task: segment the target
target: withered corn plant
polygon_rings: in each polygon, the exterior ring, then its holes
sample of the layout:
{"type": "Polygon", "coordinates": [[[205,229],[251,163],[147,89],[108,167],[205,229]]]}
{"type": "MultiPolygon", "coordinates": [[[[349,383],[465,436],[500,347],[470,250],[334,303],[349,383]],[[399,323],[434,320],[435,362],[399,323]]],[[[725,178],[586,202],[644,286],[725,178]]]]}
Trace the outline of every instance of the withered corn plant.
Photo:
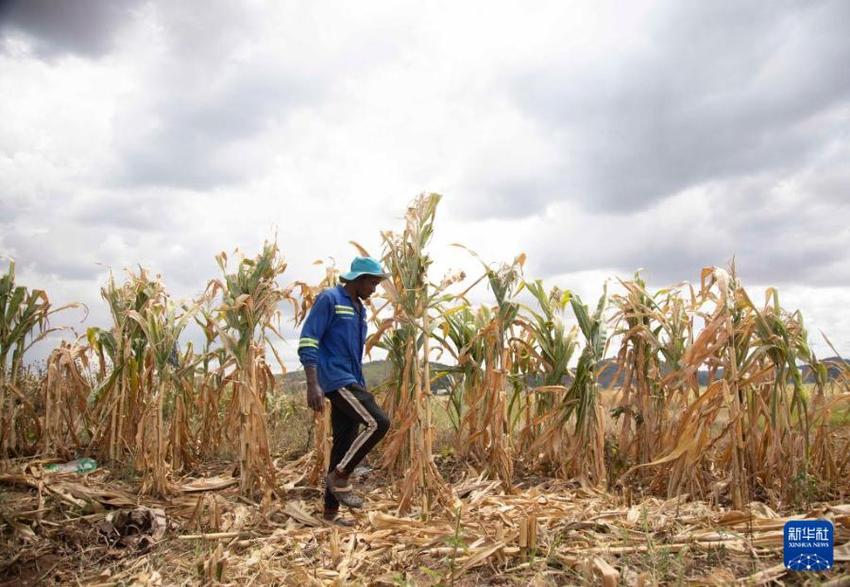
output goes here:
{"type": "Polygon", "coordinates": [[[748,340],[752,333],[745,325],[744,306],[736,303],[738,283],[727,271],[717,268],[705,268],[699,298],[694,301],[694,311],[706,324],[685,351],[679,369],[665,378],[665,383],[674,388],[683,386],[703,368],[707,369],[709,382],[672,422],[668,431],[661,440],[661,456],[650,463],[637,464],[632,471],[645,467],[653,467],[655,476],[651,486],[654,491],[663,491],[669,496],[686,492],[695,495],[704,495],[716,490],[709,463],[722,457],[724,470],[729,476],[726,483],[735,507],[742,507],[746,496],[751,495],[743,435],[744,407],[743,391],[739,385],[739,375],[746,359],[739,351],[748,349],[748,340]],[[722,435],[727,437],[725,454],[719,455],[711,452],[722,435]],[[708,305],[708,311],[700,310],[703,305],[708,305]],[[723,426],[724,416],[728,422],[723,426]]]}
{"type": "Polygon", "coordinates": [[[485,346],[483,337],[478,335],[489,318],[487,308],[479,308],[475,312],[465,300],[458,305],[445,311],[440,316],[439,328],[434,335],[441,344],[443,350],[449,353],[454,363],[449,369],[448,374],[450,385],[447,410],[454,433],[456,455],[468,456],[468,428],[463,425],[466,412],[466,398],[483,385],[484,377],[485,346]]]}
{"type": "Polygon", "coordinates": [[[607,304],[607,286],[593,314],[577,295],[572,295],[569,300],[584,339],[584,344],[570,384],[566,392],[547,417],[535,449],[547,452],[551,455],[560,455],[560,465],[555,470],[560,476],[578,479],[582,484],[595,487],[604,485],[607,480],[605,460],[605,420],[599,400],[598,371],[602,365],[607,343],[607,322],[604,314],[607,304]]]}
{"type": "Polygon", "coordinates": [[[142,476],[141,492],[164,496],[172,491],[171,472],[194,461],[196,444],[191,432],[189,408],[194,402],[194,360],[190,360],[191,348],[181,360],[177,353],[178,339],[197,309],[177,304],[170,299],[159,277],[151,278],[143,268],[138,273],[128,272],[128,279],[119,286],[112,275],[101,292],[110,309],[113,321],[112,329],[88,328],[87,339],[98,362],[99,379],[93,393],[92,418],[92,445],[101,456],[111,461],[129,460],[142,476]]]}
{"type": "Polygon", "coordinates": [[[617,326],[615,336],[620,339],[615,380],[620,386],[619,402],[612,412],[618,421],[617,446],[620,458],[628,463],[648,463],[658,457],[671,415],[679,411],[686,405],[691,393],[695,398],[699,395],[698,375],[695,370],[685,381],[679,381],[679,387],[665,386],[665,376],[679,371],[686,347],[692,343],[693,313],[689,312],[680,287],[673,287],[650,293],[640,275],[629,281],[619,280],[625,292],[612,296],[612,304],[617,309],[613,321],[617,326]]]}
{"type": "Polygon", "coordinates": [[[74,450],[87,445],[90,435],[88,400],[92,390],[91,377],[87,372],[89,368],[89,347],[79,341],[70,342],[62,341],[58,347],[52,351],[47,361],[47,372],[42,384],[43,408],[44,413],[41,451],[43,455],[73,458],[74,450]]]}
{"type": "Polygon", "coordinates": [[[428,269],[432,262],[426,250],[433,234],[434,219],[440,196],[436,194],[423,194],[417,198],[407,211],[404,230],[400,233],[387,232],[382,234],[384,246],[383,260],[390,277],[381,284],[392,311],[392,328],[384,328],[378,333],[380,346],[387,351],[391,369],[390,388],[384,400],[384,407],[391,421],[391,428],[384,444],[383,465],[394,474],[401,475],[399,512],[407,512],[417,496],[421,497],[422,511],[428,513],[436,502],[447,504],[452,502],[451,492],[433,462],[433,444],[432,401],[430,371],[431,340],[436,321],[429,311],[445,302],[445,297],[428,282],[428,269]]]}
{"type": "Polygon", "coordinates": [[[840,437],[840,432],[850,430],[850,363],[840,355],[828,337],[822,333],[823,338],[836,356],[821,363],[820,380],[827,382],[826,389],[830,391],[820,405],[816,406],[812,424],[816,429],[813,454],[813,468],[821,478],[829,480],[831,488],[835,486],[834,480],[839,479],[850,480],[850,434],[845,434],[845,439],[840,437]]]}
{"type": "Polygon", "coordinates": [[[53,308],[45,291],[26,287],[16,283],[14,261],[10,260],[6,273],[0,277],[0,458],[32,454],[38,449],[42,434],[39,411],[34,404],[34,399],[21,386],[24,369],[24,356],[27,350],[56,330],[49,325],[50,316],[63,310],[80,305],[72,304],[53,308]]]}
{"type": "Polygon", "coordinates": [[[537,439],[543,435],[546,418],[564,401],[572,375],[569,366],[577,346],[577,327],[567,329],[563,314],[571,299],[571,294],[556,287],[547,292],[540,280],[525,283],[526,289],[533,295],[537,303],[538,310],[527,307],[518,322],[523,332],[516,347],[517,363],[525,363],[518,373],[528,389],[516,411],[522,414],[523,421],[519,436],[521,451],[530,461],[545,465],[549,469],[558,468],[565,458],[559,441],[537,447],[540,453],[534,454],[537,439]],[[527,357],[528,361],[522,361],[521,357],[527,357]]]}
{"type": "MultiPolygon", "coordinates": [[[[782,492],[785,498],[801,502],[808,501],[815,478],[812,459],[822,462],[826,429],[825,411],[821,409],[825,403],[826,367],[817,360],[808,343],[808,337],[800,311],[787,312],[780,305],[778,292],[771,287],[766,291],[764,308],[760,311],[752,302],[741,287],[741,297],[750,310],[754,324],[754,351],[763,353],[767,357],[758,361],[766,368],[773,368],[773,385],[747,385],[745,394],[748,420],[744,428],[752,486],[758,498],[771,491],[778,492],[779,487],[770,487],[774,478],[792,479],[793,483],[782,492]],[[802,365],[807,367],[813,381],[811,389],[805,389],[802,365]]],[[[821,469],[821,480],[828,480],[829,471],[821,469]]]]}
{"type": "Polygon", "coordinates": [[[513,454],[508,409],[508,375],[512,370],[511,334],[519,312],[519,304],[514,300],[523,287],[522,272],[525,257],[522,253],[510,264],[503,264],[497,268],[492,268],[474,253],[472,254],[480,260],[485,271],[486,280],[495,298],[496,305],[481,307],[476,318],[477,331],[469,344],[460,350],[460,364],[481,365],[483,371],[473,371],[469,374],[475,379],[464,388],[463,401],[466,409],[461,421],[462,437],[465,444],[465,454],[476,460],[480,466],[500,479],[506,491],[511,491],[513,482],[513,454]]]}
{"type": "Polygon", "coordinates": [[[182,369],[176,349],[180,335],[198,308],[178,305],[169,300],[162,289],[140,310],[127,310],[126,317],[140,328],[145,340],[143,370],[145,380],[142,413],[137,425],[135,448],[135,468],[143,473],[141,492],[162,495],[169,493],[171,488],[170,472],[193,460],[192,448],[193,444],[189,427],[187,407],[192,405],[193,387],[186,388],[183,384],[188,373],[191,379],[194,372],[194,364],[185,365],[186,361],[191,361],[191,348],[183,358],[184,365],[182,369]],[[169,420],[165,420],[165,409],[169,407],[169,420]]]}
{"type": "Polygon", "coordinates": [[[99,380],[94,390],[94,404],[92,408],[93,446],[102,459],[118,461],[128,453],[134,455],[139,424],[153,401],[153,372],[145,334],[138,322],[129,317],[131,312],[146,316],[153,306],[166,295],[161,280],[150,277],[143,268],[138,273],[128,272],[128,279],[119,286],[112,275],[100,293],[109,308],[113,323],[110,330],[94,327],[87,329],[87,338],[98,361],[99,380]]]}
{"type": "Polygon", "coordinates": [[[204,334],[204,342],[200,354],[195,377],[195,406],[192,411],[197,421],[198,454],[200,458],[209,458],[219,453],[224,444],[224,406],[226,402],[226,394],[228,379],[225,369],[227,362],[227,353],[224,347],[217,345],[218,335],[215,317],[208,298],[202,301],[204,305],[195,317],[195,321],[204,334]]]}
{"type": "MultiPolygon", "coordinates": [[[[198,366],[204,357],[195,353],[192,343],[188,342],[183,353],[179,354],[176,347],[169,357],[167,371],[171,387],[165,397],[165,407],[168,419],[168,458],[174,472],[182,472],[196,465],[199,461],[200,448],[198,438],[199,425],[197,415],[198,403],[198,366]]],[[[187,313],[196,314],[199,310],[198,305],[187,306],[182,309],[187,313]]]]}
{"type": "Polygon", "coordinates": [[[213,296],[220,295],[220,302],[215,311],[216,319],[214,323],[225,352],[224,367],[234,369],[232,380],[233,391],[228,413],[227,434],[235,444],[240,470],[240,489],[249,496],[259,489],[266,501],[275,489],[275,473],[271,458],[266,423],[266,396],[274,390],[274,378],[265,357],[266,348],[271,349],[285,373],[283,363],[268,338],[270,333],[282,338],[275,325],[280,319],[278,304],[284,300],[296,304],[291,288],[281,288],[276,281],[288,266],[280,255],[276,244],[266,242],[257,257],[247,259],[239,254],[235,271],[229,272],[227,255],[223,252],[216,257],[223,275],[221,279],[211,281],[207,291],[213,296]]]}

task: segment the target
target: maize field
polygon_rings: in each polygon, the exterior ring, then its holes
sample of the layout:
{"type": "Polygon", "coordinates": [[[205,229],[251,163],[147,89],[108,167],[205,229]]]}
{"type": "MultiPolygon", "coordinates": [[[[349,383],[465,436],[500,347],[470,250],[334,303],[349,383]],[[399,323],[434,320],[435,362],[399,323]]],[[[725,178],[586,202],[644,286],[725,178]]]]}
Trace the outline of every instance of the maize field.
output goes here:
{"type": "Polygon", "coordinates": [[[422,194],[410,204],[400,230],[381,233],[382,251],[355,250],[381,258],[390,276],[369,303],[372,320],[366,353],[383,350],[390,375],[373,388],[393,426],[369,461],[374,469],[363,482],[367,506],[350,529],[321,521],[320,486],[329,456],[329,409],[314,417],[302,396],[281,388],[285,366],[273,343],[282,339],[284,308],[296,327],[304,320],[317,294],[339,280],[331,265],[317,284],[290,278],[278,243],[268,243],[254,256],[219,254],[220,271],[194,300],[172,300],[162,280],[145,270],[110,277],[101,292],[112,321],[59,344],[40,371],[27,366],[25,352],[53,332],[50,317],[74,308],[52,306],[46,292],[17,284],[13,261],[0,282],[0,581],[130,585],[187,584],[376,584],[384,585],[569,584],[640,585],[805,582],[782,567],[782,523],[803,516],[831,519],[835,527],[835,570],[810,576],[826,582],[850,571],[850,363],[816,358],[801,313],[781,307],[779,291],[747,292],[732,266],[703,268],[695,281],[652,291],[640,274],[610,282],[596,301],[525,275],[525,254],[503,263],[475,257],[481,274],[432,276],[431,240],[438,224],[439,194],[422,194]],[[44,465],[82,456],[97,458],[99,469],[85,474],[47,472],[44,465]],[[310,432],[303,445],[272,441],[298,426],[310,432]],[[117,521],[126,510],[146,518],[128,530],[117,521]],[[199,349],[183,340],[190,324],[204,334],[199,349]],[[470,303],[472,288],[489,291],[487,304],[470,303]],[[437,379],[449,385],[445,396],[432,393],[437,379]]]}

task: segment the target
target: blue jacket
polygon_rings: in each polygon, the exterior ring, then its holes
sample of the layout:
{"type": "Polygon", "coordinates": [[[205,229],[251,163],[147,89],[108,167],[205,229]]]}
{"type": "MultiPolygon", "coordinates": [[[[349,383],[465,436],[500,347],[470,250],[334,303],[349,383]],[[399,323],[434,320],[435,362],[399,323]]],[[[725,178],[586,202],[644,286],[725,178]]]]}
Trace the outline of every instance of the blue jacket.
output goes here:
{"type": "Polygon", "coordinates": [[[319,385],[326,394],[353,383],[357,383],[365,387],[362,364],[367,327],[365,307],[361,304],[358,312],[349,295],[341,284],[334,288],[327,289],[319,294],[302,328],[298,351],[300,360],[303,366],[317,366],[319,385]]]}

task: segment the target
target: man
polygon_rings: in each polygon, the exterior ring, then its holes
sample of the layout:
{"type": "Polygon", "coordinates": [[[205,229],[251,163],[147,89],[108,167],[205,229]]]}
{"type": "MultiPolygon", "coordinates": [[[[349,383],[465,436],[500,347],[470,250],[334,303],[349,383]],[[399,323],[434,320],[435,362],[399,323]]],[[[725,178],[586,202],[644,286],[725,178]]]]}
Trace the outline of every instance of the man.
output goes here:
{"type": "Polygon", "coordinates": [[[314,411],[321,412],[324,408],[324,398],[330,399],[333,439],[329,471],[325,481],[324,518],[328,521],[347,524],[338,519],[340,502],[352,508],[362,507],[363,499],[354,492],[349,477],[357,465],[386,433],[389,427],[389,421],[371,393],[367,391],[362,369],[362,361],[367,330],[366,313],[363,302],[372,295],[380,282],[387,277],[378,261],[370,257],[356,257],[351,264],[351,270],[341,276],[342,284],[324,291],[318,296],[304,324],[299,344],[299,356],[307,377],[307,402],[314,411]]]}

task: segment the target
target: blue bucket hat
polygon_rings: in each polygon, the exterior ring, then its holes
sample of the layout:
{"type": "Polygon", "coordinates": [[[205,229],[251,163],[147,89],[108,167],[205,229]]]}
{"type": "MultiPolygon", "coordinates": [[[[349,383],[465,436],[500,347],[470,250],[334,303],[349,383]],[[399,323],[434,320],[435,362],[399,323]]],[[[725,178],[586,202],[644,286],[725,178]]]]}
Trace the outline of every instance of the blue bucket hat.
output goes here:
{"type": "Polygon", "coordinates": [[[359,256],[354,258],[351,264],[350,271],[341,275],[340,278],[345,281],[352,281],[363,275],[368,275],[386,278],[390,276],[383,270],[379,261],[371,257],[361,257],[359,256]]]}

